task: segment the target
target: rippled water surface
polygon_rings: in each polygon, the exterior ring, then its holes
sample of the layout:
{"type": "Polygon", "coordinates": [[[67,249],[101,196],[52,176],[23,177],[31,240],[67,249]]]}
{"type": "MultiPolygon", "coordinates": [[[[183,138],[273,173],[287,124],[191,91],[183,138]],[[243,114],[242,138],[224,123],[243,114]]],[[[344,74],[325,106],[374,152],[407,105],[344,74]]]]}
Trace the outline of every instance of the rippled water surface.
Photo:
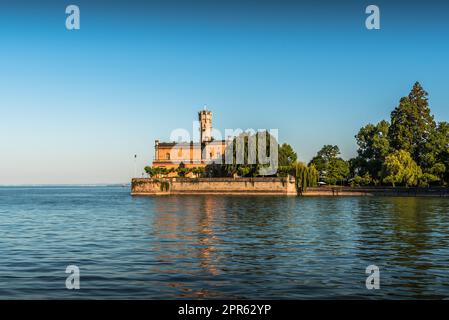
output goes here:
{"type": "Polygon", "coordinates": [[[0,298],[120,298],[143,299],[178,298],[272,298],[276,299],[345,298],[449,298],[449,199],[431,198],[320,197],[312,198],[281,197],[191,196],[131,197],[127,187],[2,187],[0,191],[0,298]],[[380,290],[367,290],[365,286],[365,268],[373,263],[380,268],[381,286],[380,290]],[[65,289],[66,267],[73,264],[81,269],[81,289],[76,291],[65,289]]]}

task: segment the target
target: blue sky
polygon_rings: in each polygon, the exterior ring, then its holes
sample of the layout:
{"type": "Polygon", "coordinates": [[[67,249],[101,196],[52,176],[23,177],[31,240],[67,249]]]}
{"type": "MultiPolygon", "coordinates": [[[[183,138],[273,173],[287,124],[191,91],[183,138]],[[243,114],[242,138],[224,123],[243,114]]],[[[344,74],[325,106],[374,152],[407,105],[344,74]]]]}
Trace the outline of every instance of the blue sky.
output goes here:
{"type": "Polygon", "coordinates": [[[137,166],[139,170],[152,162],[154,139],[167,140],[172,129],[191,127],[199,109],[206,105],[214,112],[214,127],[223,130],[227,128],[278,128],[280,141],[291,143],[302,161],[307,161],[325,144],[338,144],[345,159],[356,154],[355,134],[362,125],[386,119],[401,97],[406,95],[415,81],[420,81],[430,95],[430,104],[436,120],[449,122],[449,18],[449,6],[443,2],[381,1],[374,2],[358,1],[327,2],[221,1],[33,1],[0,2],[0,148],[0,184],[126,183],[134,172],[134,154],[138,155],[137,166]],[[375,3],[381,8],[381,30],[371,31],[364,28],[365,7],[375,3]],[[81,29],[73,32],[65,29],[65,6],[76,3],[81,9],[81,29]]]}

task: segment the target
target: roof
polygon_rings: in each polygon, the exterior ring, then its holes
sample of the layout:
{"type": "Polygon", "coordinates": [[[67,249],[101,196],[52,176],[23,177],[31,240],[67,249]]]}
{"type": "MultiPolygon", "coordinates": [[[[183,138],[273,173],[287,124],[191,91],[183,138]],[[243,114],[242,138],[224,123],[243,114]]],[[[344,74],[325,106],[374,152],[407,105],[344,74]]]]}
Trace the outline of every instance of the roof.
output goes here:
{"type": "MultiPolygon", "coordinates": [[[[166,147],[185,146],[201,146],[201,144],[202,143],[190,141],[192,142],[159,142],[158,145],[160,147],[166,147]]],[[[208,144],[225,144],[226,142],[226,140],[214,140],[207,143],[208,144]]]]}
{"type": "Polygon", "coordinates": [[[196,145],[200,146],[200,143],[186,142],[160,142],[159,141],[158,146],[163,147],[184,146],[189,146],[196,145]]]}

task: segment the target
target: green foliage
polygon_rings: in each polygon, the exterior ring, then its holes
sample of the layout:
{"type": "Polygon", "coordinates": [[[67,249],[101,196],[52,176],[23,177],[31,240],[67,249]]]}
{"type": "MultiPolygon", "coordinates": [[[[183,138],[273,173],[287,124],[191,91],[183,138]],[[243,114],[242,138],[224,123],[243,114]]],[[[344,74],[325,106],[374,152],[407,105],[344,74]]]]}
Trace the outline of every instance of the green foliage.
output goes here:
{"type": "Polygon", "coordinates": [[[150,177],[154,178],[163,177],[175,172],[181,177],[185,177],[187,174],[192,173],[196,175],[197,177],[200,176],[204,176],[205,174],[205,168],[203,167],[199,167],[187,168],[183,165],[179,165],[181,166],[177,168],[169,168],[169,169],[162,167],[156,167],[146,166],[144,169],[146,173],[150,175],[150,177]]]}
{"type": "Polygon", "coordinates": [[[309,165],[314,165],[316,169],[319,173],[320,178],[325,182],[332,185],[336,184],[339,182],[343,184],[347,179],[349,175],[350,171],[349,163],[339,157],[340,151],[338,146],[325,145],[310,162],[309,165]]]}
{"type": "Polygon", "coordinates": [[[438,181],[448,183],[449,181],[449,123],[445,122],[440,122],[426,145],[426,151],[421,157],[424,163],[423,168],[423,172],[431,174],[438,178],[438,181]]]}
{"type": "Polygon", "coordinates": [[[176,170],[177,174],[181,177],[185,177],[188,173],[192,172],[192,169],[190,168],[182,167],[178,167],[176,170]]]}
{"type": "Polygon", "coordinates": [[[319,177],[319,173],[315,166],[313,164],[308,166],[308,176],[307,185],[310,187],[315,187],[318,185],[319,177]]]}
{"type": "Polygon", "coordinates": [[[147,174],[151,176],[149,177],[156,178],[161,176],[165,176],[175,171],[174,170],[173,168],[168,169],[163,167],[156,167],[146,166],[144,169],[147,174]]]}
{"type": "Polygon", "coordinates": [[[144,170],[148,175],[153,176],[153,168],[150,166],[146,166],[145,165],[144,170]]]}
{"type": "Polygon", "coordinates": [[[228,172],[226,171],[227,167],[224,165],[212,163],[213,164],[208,164],[204,169],[204,176],[212,178],[213,177],[223,177],[228,176],[228,172]]]}
{"type": "Polygon", "coordinates": [[[161,181],[160,184],[160,190],[163,191],[169,191],[170,187],[170,183],[167,181],[161,181]]]}
{"type": "Polygon", "coordinates": [[[334,158],[336,159],[331,159],[329,163],[326,175],[326,182],[329,184],[334,185],[340,182],[342,184],[345,182],[349,175],[349,163],[340,158],[334,158]]]}
{"type": "Polygon", "coordinates": [[[321,172],[327,170],[328,165],[331,160],[337,158],[337,157],[340,153],[339,147],[335,145],[334,146],[330,145],[326,145],[322,147],[322,149],[318,151],[316,156],[309,162],[315,165],[317,170],[321,172]]]}
{"type": "Polygon", "coordinates": [[[388,154],[390,150],[390,144],[388,138],[388,134],[390,125],[387,121],[383,120],[376,124],[377,125],[369,124],[362,128],[360,130],[356,136],[357,143],[359,147],[358,151],[358,155],[366,159],[384,159],[388,154]]]}
{"type": "Polygon", "coordinates": [[[241,165],[237,167],[237,172],[239,176],[244,177],[248,175],[251,171],[251,167],[246,165],[241,165]]]}
{"type": "Polygon", "coordinates": [[[280,177],[286,177],[289,175],[293,175],[293,177],[296,173],[295,169],[295,165],[291,165],[287,166],[279,166],[278,168],[277,175],[280,177]]]}
{"type": "Polygon", "coordinates": [[[319,174],[314,165],[307,166],[303,163],[298,161],[295,165],[295,172],[298,185],[303,193],[304,192],[306,191],[308,187],[316,187],[318,182],[319,174]]]}
{"type": "MultiPolygon", "coordinates": [[[[224,165],[224,171],[227,176],[232,176],[236,174],[247,176],[258,176],[261,168],[268,165],[259,162],[259,139],[263,139],[263,135],[260,131],[255,134],[243,133],[234,139],[227,147],[226,153],[230,152],[228,148],[232,148],[232,163],[224,165]],[[244,148],[243,159],[243,163],[237,163],[237,145],[242,141],[244,148]],[[255,150],[249,148],[250,142],[255,144],[255,150]],[[242,167],[242,169],[238,168],[242,167]]],[[[265,146],[266,150],[262,156],[270,157],[270,145],[278,145],[277,141],[267,130],[265,133],[265,146]]]]}
{"type": "Polygon", "coordinates": [[[156,167],[146,166],[144,169],[147,174],[151,176],[149,177],[156,177],[161,174],[161,169],[160,167],[156,167]]]}
{"type": "Polygon", "coordinates": [[[409,152],[403,150],[399,150],[387,156],[384,163],[384,169],[385,175],[384,180],[383,178],[384,183],[389,183],[393,185],[399,184],[407,186],[417,186],[423,174],[421,169],[412,158],[409,152]]]}
{"type": "Polygon", "coordinates": [[[381,176],[382,164],[388,154],[391,150],[388,135],[390,124],[386,121],[383,120],[375,125],[369,124],[359,130],[358,134],[355,136],[358,147],[358,157],[353,160],[351,164],[351,170],[354,175],[363,175],[367,174],[376,179],[380,179],[381,176]]]}
{"type": "Polygon", "coordinates": [[[430,110],[427,93],[417,81],[408,96],[401,98],[399,105],[391,112],[391,125],[386,121],[382,121],[375,125],[369,124],[362,128],[356,136],[358,147],[358,156],[350,161],[350,170],[354,180],[358,176],[362,176],[368,173],[372,178],[372,183],[376,184],[380,181],[393,184],[398,183],[406,184],[404,180],[397,182],[398,174],[385,174],[385,168],[392,166],[393,158],[389,157],[389,163],[385,163],[388,155],[402,151],[408,152],[422,173],[417,182],[413,175],[410,185],[427,185],[439,183],[444,184],[449,183],[449,124],[445,122],[436,124],[430,110]]]}
{"type": "Polygon", "coordinates": [[[373,181],[372,177],[367,173],[366,173],[362,176],[357,175],[352,179],[351,186],[366,186],[370,185],[373,181]]]}
{"type": "Polygon", "coordinates": [[[198,177],[204,176],[205,172],[205,168],[203,167],[195,167],[191,169],[191,172],[194,174],[198,177]]]}
{"type": "Polygon", "coordinates": [[[440,179],[435,175],[428,173],[423,173],[420,177],[418,182],[419,186],[424,187],[426,187],[435,182],[439,181],[440,179]]]}
{"type": "Polygon", "coordinates": [[[205,174],[205,168],[203,167],[199,167],[187,168],[183,165],[182,164],[177,168],[169,168],[169,169],[162,167],[156,167],[146,166],[144,169],[146,173],[150,175],[150,177],[155,178],[166,176],[170,174],[176,172],[180,177],[184,177],[188,174],[191,173],[195,174],[198,178],[198,176],[204,176],[205,174]]]}
{"type": "Polygon", "coordinates": [[[417,81],[408,96],[401,98],[399,105],[391,114],[391,125],[389,131],[389,138],[391,146],[396,150],[403,150],[409,152],[415,162],[419,165],[425,165],[425,161],[423,157],[427,151],[428,144],[435,130],[436,124],[430,110],[428,103],[428,94],[417,81]]]}
{"type": "Polygon", "coordinates": [[[279,167],[288,166],[293,166],[297,159],[297,154],[289,144],[283,143],[285,144],[280,145],[278,149],[278,165],[279,167]]]}

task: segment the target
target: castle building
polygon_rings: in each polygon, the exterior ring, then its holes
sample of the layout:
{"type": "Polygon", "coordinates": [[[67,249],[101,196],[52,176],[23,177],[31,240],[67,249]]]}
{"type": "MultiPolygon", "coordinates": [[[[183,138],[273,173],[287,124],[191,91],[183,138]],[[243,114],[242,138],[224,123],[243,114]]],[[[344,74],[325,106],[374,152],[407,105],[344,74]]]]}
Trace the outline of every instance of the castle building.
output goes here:
{"type": "Polygon", "coordinates": [[[198,112],[198,118],[200,125],[200,142],[161,142],[158,140],[155,141],[155,154],[152,166],[156,167],[175,168],[182,166],[187,168],[190,167],[204,167],[208,164],[213,163],[222,163],[225,155],[226,141],[224,140],[214,140],[212,136],[212,112],[206,109],[198,112]]]}

